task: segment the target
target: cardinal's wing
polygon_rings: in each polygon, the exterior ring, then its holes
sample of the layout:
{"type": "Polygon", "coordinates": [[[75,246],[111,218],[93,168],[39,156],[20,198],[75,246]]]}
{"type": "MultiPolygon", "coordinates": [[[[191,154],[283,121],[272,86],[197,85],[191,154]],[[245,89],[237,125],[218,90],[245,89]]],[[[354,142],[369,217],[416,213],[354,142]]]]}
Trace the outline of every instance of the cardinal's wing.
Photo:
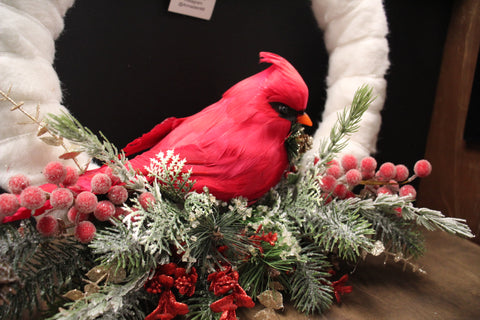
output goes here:
{"type": "Polygon", "coordinates": [[[186,118],[179,118],[171,117],[166,119],[162,122],[154,127],[150,132],[144,134],[140,137],[127,144],[127,146],[122,149],[126,156],[128,156],[148,149],[152,147],[156,144],[162,139],[169,133],[183,122],[186,118]]]}

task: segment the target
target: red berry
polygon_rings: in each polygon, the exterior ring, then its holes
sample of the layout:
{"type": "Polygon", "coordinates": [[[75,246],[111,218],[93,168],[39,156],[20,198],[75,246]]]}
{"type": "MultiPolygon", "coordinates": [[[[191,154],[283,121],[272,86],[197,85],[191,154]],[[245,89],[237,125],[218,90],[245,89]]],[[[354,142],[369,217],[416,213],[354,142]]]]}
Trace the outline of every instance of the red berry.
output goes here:
{"type": "Polygon", "coordinates": [[[400,165],[396,165],[396,175],[394,179],[394,180],[399,181],[403,181],[408,179],[409,175],[409,171],[407,167],[405,165],[399,164],[400,165]]]}
{"type": "Polygon", "coordinates": [[[346,196],[348,191],[347,187],[343,184],[337,184],[334,189],[333,194],[335,196],[340,199],[344,199],[346,196]]]}
{"type": "Polygon", "coordinates": [[[53,236],[58,232],[58,220],[51,216],[42,216],[37,222],[36,228],[38,232],[44,236],[48,237],[53,236]]]}
{"type": "Polygon", "coordinates": [[[20,208],[20,204],[17,198],[18,197],[13,194],[5,193],[4,194],[0,194],[0,216],[8,216],[12,215],[20,208]]]}
{"type": "Polygon", "coordinates": [[[65,180],[67,173],[67,171],[65,167],[62,163],[56,161],[52,161],[45,166],[43,173],[48,182],[53,184],[57,184],[57,185],[61,183],[65,180]]]}
{"type": "Polygon", "coordinates": [[[334,176],[329,175],[325,175],[327,176],[322,177],[321,182],[321,189],[325,192],[329,192],[327,193],[333,192],[334,189],[337,181],[334,176]]]}
{"type": "Polygon", "coordinates": [[[326,174],[332,176],[337,179],[341,177],[343,172],[342,171],[341,167],[337,165],[333,165],[329,167],[328,167],[326,171],[326,174]]]}
{"type": "Polygon", "coordinates": [[[106,221],[110,219],[115,213],[115,206],[110,201],[106,200],[98,202],[98,203],[94,211],[94,216],[100,221],[106,221]]]}
{"type": "Polygon", "coordinates": [[[393,194],[391,190],[390,188],[389,190],[389,188],[385,186],[382,186],[377,189],[377,195],[385,194],[389,195],[393,194]]]}
{"type": "Polygon", "coordinates": [[[349,154],[342,156],[341,162],[343,169],[346,171],[353,169],[357,169],[358,165],[357,159],[354,155],[350,154],[349,154]]]}
{"type": "Polygon", "coordinates": [[[87,191],[84,191],[77,195],[77,196],[75,200],[75,206],[78,211],[82,213],[90,213],[94,211],[98,202],[96,195],[92,193],[87,191]]]}
{"type": "Polygon", "coordinates": [[[94,238],[96,231],[94,224],[89,221],[82,221],[75,227],[75,231],[74,234],[77,240],[78,240],[83,243],[88,243],[94,238]]]}
{"type": "Polygon", "coordinates": [[[65,186],[72,186],[76,184],[78,180],[79,176],[78,170],[75,168],[68,166],[66,168],[66,176],[62,183],[65,186]]]}
{"type": "Polygon", "coordinates": [[[21,194],[20,195],[20,205],[28,209],[33,210],[37,209],[43,206],[46,200],[46,194],[41,188],[34,186],[30,186],[23,190],[21,194]]]}
{"type": "Polygon", "coordinates": [[[422,178],[427,176],[430,175],[430,174],[432,170],[432,166],[428,160],[423,159],[416,162],[414,166],[414,171],[417,176],[422,178]]]}
{"type": "Polygon", "coordinates": [[[70,208],[67,214],[67,217],[69,221],[73,223],[77,223],[83,221],[88,220],[89,216],[89,214],[87,213],[80,213],[74,206],[70,208]]]}
{"type": "Polygon", "coordinates": [[[383,181],[384,180],[389,180],[393,179],[396,175],[396,168],[394,164],[390,162],[385,162],[387,163],[382,164],[379,169],[379,174],[383,181]]]}
{"type": "Polygon", "coordinates": [[[362,179],[362,175],[359,170],[355,169],[350,169],[345,175],[346,180],[347,184],[351,186],[355,186],[359,184],[362,179]]]}
{"type": "Polygon", "coordinates": [[[401,187],[399,191],[399,195],[403,197],[407,196],[411,199],[414,200],[416,197],[417,193],[415,189],[412,185],[405,185],[401,187]]]}
{"type": "Polygon", "coordinates": [[[117,184],[121,182],[120,178],[114,174],[112,169],[111,167],[107,167],[104,172],[111,180],[113,185],[117,184]]]}
{"type": "Polygon", "coordinates": [[[127,215],[129,213],[122,207],[115,207],[115,212],[113,217],[119,219],[123,218],[122,217],[127,215]]]}
{"type": "Polygon", "coordinates": [[[126,188],[122,186],[113,186],[108,192],[108,198],[113,204],[118,205],[123,204],[128,198],[128,192],[126,188]]]}
{"type": "Polygon", "coordinates": [[[155,203],[155,198],[153,194],[149,192],[143,192],[138,198],[140,204],[144,210],[146,210],[155,203]]]}
{"type": "Polygon", "coordinates": [[[372,179],[375,175],[375,171],[362,171],[362,179],[367,180],[372,179]]]}
{"type": "Polygon", "coordinates": [[[92,178],[91,183],[92,192],[96,194],[106,194],[109,190],[112,184],[112,182],[108,175],[102,173],[98,173],[92,178]]]}
{"type": "Polygon", "coordinates": [[[54,209],[66,209],[72,206],[74,199],[72,192],[68,189],[64,188],[58,188],[54,190],[53,190],[50,196],[50,203],[54,209]]]}
{"type": "Polygon", "coordinates": [[[12,194],[20,194],[26,187],[30,186],[30,182],[29,178],[22,174],[18,174],[16,175],[11,177],[8,181],[8,187],[12,194]]]}
{"type": "Polygon", "coordinates": [[[361,162],[360,167],[362,171],[369,172],[375,171],[376,167],[377,167],[377,163],[376,159],[370,156],[362,159],[361,162]]]}

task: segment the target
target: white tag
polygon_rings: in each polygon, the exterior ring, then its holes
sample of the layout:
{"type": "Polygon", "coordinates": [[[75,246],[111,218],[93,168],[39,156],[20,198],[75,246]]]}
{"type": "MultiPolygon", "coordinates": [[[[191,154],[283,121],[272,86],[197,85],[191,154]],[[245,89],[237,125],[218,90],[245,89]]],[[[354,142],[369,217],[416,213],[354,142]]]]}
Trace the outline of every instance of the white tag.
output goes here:
{"type": "Polygon", "coordinates": [[[168,11],[186,15],[206,20],[210,20],[216,0],[171,0],[169,6],[168,11]]]}

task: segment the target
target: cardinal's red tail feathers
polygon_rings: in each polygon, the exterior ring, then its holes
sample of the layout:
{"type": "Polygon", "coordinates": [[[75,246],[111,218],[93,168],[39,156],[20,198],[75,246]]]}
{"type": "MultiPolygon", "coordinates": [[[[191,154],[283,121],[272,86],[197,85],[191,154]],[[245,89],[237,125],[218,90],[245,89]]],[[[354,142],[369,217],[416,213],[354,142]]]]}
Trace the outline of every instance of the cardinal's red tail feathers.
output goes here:
{"type": "Polygon", "coordinates": [[[148,149],[152,147],[162,139],[175,128],[184,121],[185,118],[179,118],[171,117],[164,120],[164,121],[157,125],[149,132],[144,134],[140,137],[127,144],[127,146],[122,149],[126,156],[132,155],[148,149]]]}

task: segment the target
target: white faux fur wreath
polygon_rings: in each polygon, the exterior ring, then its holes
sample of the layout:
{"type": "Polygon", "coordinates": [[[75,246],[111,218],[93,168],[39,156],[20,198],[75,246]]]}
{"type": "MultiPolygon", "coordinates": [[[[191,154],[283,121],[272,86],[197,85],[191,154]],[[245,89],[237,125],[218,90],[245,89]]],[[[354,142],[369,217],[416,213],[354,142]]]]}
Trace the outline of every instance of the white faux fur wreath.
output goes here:
{"type": "MultiPolygon", "coordinates": [[[[328,135],[336,119],[337,112],[349,105],[356,89],[364,84],[372,85],[376,99],[363,117],[359,131],[353,135],[344,153],[352,153],[360,158],[374,152],[381,121],[380,112],[384,104],[386,88],[385,73],[389,65],[387,36],[388,28],[386,18],[381,0],[312,0],[312,9],[320,27],[324,32],[325,43],[329,54],[329,65],[327,81],[327,98],[322,122],[314,136],[314,146],[312,150],[316,150],[322,138],[328,135]]],[[[73,4],[75,0],[0,0],[0,89],[5,90],[12,89],[12,98],[17,101],[23,101],[25,110],[34,115],[37,104],[41,104],[40,117],[47,113],[57,113],[68,111],[61,105],[62,97],[59,79],[52,65],[55,52],[54,42],[64,28],[63,18],[66,12],[73,4]]],[[[49,161],[56,160],[63,151],[49,146],[41,142],[36,136],[37,125],[17,125],[26,120],[22,114],[10,111],[11,105],[6,101],[0,101],[0,186],[6,188],[7,180],[10,176],[20,173],[28,175],[34,185],[43,183],[42,169],[49,161]]],[[[311,159],[315,154],[311,151],[304,159],[311,159]]],[[[88,161],[85,157],[79,161],[88,161]]]]}

